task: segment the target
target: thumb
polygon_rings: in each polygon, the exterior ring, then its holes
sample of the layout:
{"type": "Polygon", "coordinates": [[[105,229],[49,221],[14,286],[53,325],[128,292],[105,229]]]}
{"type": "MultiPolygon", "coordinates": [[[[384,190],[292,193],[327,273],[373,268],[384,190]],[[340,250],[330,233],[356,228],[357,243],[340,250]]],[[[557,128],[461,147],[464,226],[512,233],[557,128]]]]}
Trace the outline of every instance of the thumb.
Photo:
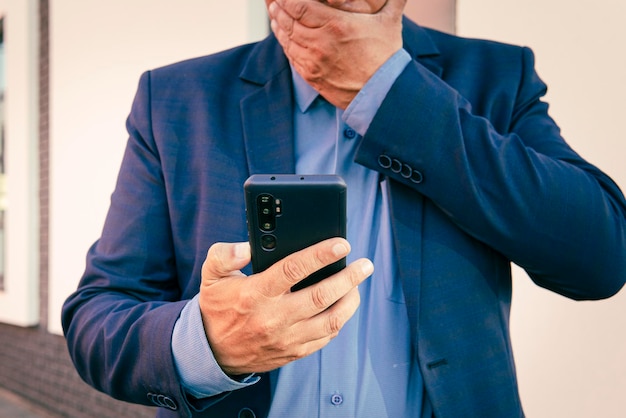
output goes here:
{"type": "Polygon", "coordinates": [[[202,279],[203,285],[208,285],[225,277],[235,275],[239,276],[243,275],[240,270],[248,264],[251,259],[249,243],[245,242],[239,243],[215,243],[209,249],[205,260],[202,267],[202,279]]]}

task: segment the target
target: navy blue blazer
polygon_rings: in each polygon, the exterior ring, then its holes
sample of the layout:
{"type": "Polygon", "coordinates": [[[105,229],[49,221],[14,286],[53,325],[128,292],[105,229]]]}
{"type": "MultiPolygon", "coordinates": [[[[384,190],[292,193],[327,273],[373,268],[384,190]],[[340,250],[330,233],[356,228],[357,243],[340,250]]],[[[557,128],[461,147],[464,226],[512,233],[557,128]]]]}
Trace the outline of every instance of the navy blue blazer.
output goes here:
{"type": "MultiPolygon", "coordinates": [[[[394,84],[358,148],[356,161],[388,179],[394,238],[415,350],[436,417],[522,417],[509,332],[511,293],[510,261],[522,266],[536,284],[573,299],[597,299],[612,296],[623,286],[626,275],[626,204],[620,190],[607,176],[576,154],[562,138],[541,99],[547,89],[535,73],[531,50],[485,41],[464,39],[425,29],[405,19],[404,46],[414,59],[394,84]]],[[[289,65],[273,36],[260,42],[144,73],[127,124],[130,137],[101,238],[89,251],[86,270],[78,289],[64,304],[63,323],[70,353],[82,378],[99,390],[125,401],[163,406],[158,416],[236,417],[246,407],[258,417],[265,416],[271,400],[266,379],[247,389],[200,401],[187,399],[179,384],[170,348],[172,330],[183,305],[199,291],[201,266],[212,243],[247,241],[242,185],[251,173],[285,173],[294,172],[292,109],[294,105],[289,65]]]]}

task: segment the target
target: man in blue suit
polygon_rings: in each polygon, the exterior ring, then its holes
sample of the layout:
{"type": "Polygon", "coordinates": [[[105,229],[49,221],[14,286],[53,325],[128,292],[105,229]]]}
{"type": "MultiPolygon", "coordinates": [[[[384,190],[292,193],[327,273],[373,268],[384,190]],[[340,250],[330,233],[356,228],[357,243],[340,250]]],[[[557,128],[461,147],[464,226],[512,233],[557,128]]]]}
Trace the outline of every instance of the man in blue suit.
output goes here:
{"type": "Polygon", "coordinates": [[[160,406],[159,417],[522,417],[508,327],[511,293],[510,262],[521,265],[538,285],[574,299],[601,299],[620,291],[626,276],[626,203],[617,185],[567,146],[541,98],[547,89],[536,75],[531,50],[485,41],[463,39],[422,28],[401,15],[406,0],[266,0],[274,34],[261,42],[147,72],[142,77],[127,125],[130,137],[101,239],[89,251],[86,270],[78,289],[64,304],[63,323],[70,353],[80,375],[95,388],[125,401],[160,406]],[[349,185],[348,241],[336,237],[289,256],[262,273],[250,275],[242,184],[251,173],[339,173],[349,185]],[[289,292],[294,282],[348,254],[349,264],[343,271],[301,291],[289,292]]]}

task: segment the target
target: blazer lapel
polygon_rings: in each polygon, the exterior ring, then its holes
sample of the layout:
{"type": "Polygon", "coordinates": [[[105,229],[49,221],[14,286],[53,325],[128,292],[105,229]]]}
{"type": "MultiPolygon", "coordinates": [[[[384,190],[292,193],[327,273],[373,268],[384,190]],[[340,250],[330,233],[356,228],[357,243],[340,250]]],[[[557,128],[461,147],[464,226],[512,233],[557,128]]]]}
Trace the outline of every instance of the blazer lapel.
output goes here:
{"type": "Polygon", "coordinates": [[[290,68],[281,48],[273,36],[269,36],[255,47],[251,53],[239,77],[251,85],[250,93],[241,99],[240,106],[249,173],[293,173],[295,169],[294,154],[293,101],[292,84],[290,68]]]}

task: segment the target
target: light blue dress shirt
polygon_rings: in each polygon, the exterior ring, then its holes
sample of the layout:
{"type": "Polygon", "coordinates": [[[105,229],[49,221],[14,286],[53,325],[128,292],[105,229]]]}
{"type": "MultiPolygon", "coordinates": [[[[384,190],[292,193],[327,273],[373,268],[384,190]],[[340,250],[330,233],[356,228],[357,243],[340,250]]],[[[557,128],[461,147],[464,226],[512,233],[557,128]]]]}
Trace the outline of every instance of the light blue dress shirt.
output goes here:
{"type": "MultiPolygon", "coordinates": [[[[329,104],[296,73],[292,70],[296,103],[294,110],[296,172],[300,174],[337,174],[343,177],[348,187],[348,220],[347,237],[352,249],[348,262],[364,257],[371,259],[376,267],[373,276],[360,285],[361,305],[354,316],[325,348],[303,359],[293,362],[270,374],[273,398],[269,417],[276,418],[288,416],[329,418],[336,417],[382,418],[411,417],[420,418],[422,410],[423,383],[417,362],[412,354],[408,318],[401,285],[397,277],[386,188],[376,172],[354,163],[354,156],[359,143],[389,89],[410,60],[408,53],[402,49],[389,59],[368,82],[345,112],[329,104]]],[[[177,367],[184,386],[191,395],[200,398],[238,389],[257,382],[259,377],[251,376],[242,382],[234,381],[224,374],[215,361],[205,337],[196,295],[183,310],[174,330],[172,347],[177,367]]]]}

